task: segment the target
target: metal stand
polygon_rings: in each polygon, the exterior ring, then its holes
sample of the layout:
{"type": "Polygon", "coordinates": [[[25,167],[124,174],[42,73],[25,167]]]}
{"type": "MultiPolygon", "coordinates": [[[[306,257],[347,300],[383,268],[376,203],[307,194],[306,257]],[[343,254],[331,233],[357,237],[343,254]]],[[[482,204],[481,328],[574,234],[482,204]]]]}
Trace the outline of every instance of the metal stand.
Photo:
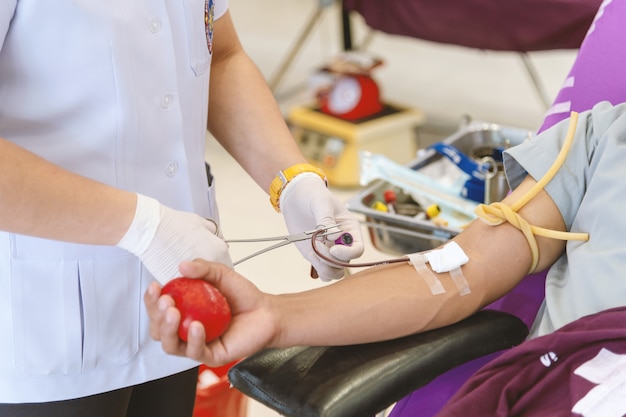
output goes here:
{"type": "Polygon", "coordinates": [[[526,52],[521,52],[519,54],[522,61],[534,87],[537,95],[546,109],[550,108],[551,103],[552,101],[549,97],[541,81],[535,66],[532,62],[528,53],[526,52]]]}
{"type": "Polygon", "coordinates": [[[303,45],[322,16],[325,9],[333,4],[335,0],[318,0],[319,4],[307,21],[302,31],[291,48],[289,50],[273,76],[271,78],[268,83],[272,91],[275,91],[303,45]]]}

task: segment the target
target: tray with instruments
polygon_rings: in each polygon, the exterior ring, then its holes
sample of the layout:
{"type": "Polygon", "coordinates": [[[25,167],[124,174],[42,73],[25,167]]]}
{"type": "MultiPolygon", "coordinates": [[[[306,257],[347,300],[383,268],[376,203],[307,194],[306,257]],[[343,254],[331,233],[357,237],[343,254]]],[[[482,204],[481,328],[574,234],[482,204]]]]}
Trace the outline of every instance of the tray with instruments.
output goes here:
{"type": "Polygon", "coordinates": [[[497,201],[504,197],[509,190],[502,166],[502,151],[532,137],[532,131],[490,123],[476,121],[468,123],[435,145],[418,151],[416,158],[407,165],[399,165],[383,156],[365,152],[360,155],[361,171],[361,183],[368,185],[346,203],[350,211],[364,215],[372,243],[379,250],[393,254],[407,254],[432,249],[444,243],[457,234],[475,218],[474,209],[479,204],[497,201]]]}

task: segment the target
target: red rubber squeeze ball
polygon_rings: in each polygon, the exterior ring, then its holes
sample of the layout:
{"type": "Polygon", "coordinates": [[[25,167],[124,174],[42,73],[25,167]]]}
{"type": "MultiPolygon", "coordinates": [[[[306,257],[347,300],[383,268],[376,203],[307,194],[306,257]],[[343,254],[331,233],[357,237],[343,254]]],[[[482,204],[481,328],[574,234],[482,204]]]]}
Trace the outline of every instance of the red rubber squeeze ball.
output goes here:
{"type": "Polygon", "coordinates": [[[231,316],[230,306],[225,298],[215,287],[203,280],[183,277],[179,277],[172,280],[165,285],[162,289],[162,294],[166,294],[172,297],[176,307],[181,312],[181,322],[178,331],[178,335],[183,341],[187,341],[189,326],[192,321],[198,321],[202,323],[205,330],[207,343],[219,337],[227,328],[230,322],[231,316]]]}

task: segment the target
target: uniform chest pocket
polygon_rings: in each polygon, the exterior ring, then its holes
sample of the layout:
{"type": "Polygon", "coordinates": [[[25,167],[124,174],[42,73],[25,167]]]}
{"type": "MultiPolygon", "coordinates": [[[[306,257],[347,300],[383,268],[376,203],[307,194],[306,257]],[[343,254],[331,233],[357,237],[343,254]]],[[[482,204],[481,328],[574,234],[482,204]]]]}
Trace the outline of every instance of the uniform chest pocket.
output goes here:
{"type": "Polygon", "coordinates": [[[213,29],[213,6],[214,0],[183,0],[184,4],[187,30],[190,65],[196,76],[204,75],[210,67],[212,51],[213,29]]]}
{"type": "Polygon", "coordinates": [[[16,368],[30,375],[46,375],[73,374],[100,366],[115,365],[127,362],[139,349],[139,315],[141,307],[140,267],[131,255],[108,258],[90,259],[12,259],[11,266],[12,294],[12,311],[14,319],[14,347],[16,368]]]}

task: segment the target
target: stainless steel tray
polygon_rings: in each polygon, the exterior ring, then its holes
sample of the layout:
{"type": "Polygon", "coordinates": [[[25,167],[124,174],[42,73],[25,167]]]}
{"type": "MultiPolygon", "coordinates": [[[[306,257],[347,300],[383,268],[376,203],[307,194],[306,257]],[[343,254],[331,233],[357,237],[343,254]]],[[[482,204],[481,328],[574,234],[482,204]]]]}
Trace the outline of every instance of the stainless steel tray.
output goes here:
{"type": "MultiPolygon", "coordinates": [[[[414,198],[402,189],[384,180],[375,180],[347,202],[348,210],[365,215],[365,219],[372,244],[379,250],[393,254],[402,255],[432,249],[442,244],[460,232],[462,228],[437,225],[433,221],[415,216],[417,212],[414,198]],[[376,201],[384,201],[384,192],[392,188],[397,194],[396,213],[375,210],[372,206],[376,201]]],[[[509,127],[483,122],[471,122],[443,140],[443,142],[455,146],[468,156],[477,149],[491,146],[506,147],[517,145],[532,136],[532,132],[524,129],[509,127]]],[[[419,152],[417,158],[407,165],[410,169],[428,171],[423,169],[443,157],[433,150],[419,152]]]]}

